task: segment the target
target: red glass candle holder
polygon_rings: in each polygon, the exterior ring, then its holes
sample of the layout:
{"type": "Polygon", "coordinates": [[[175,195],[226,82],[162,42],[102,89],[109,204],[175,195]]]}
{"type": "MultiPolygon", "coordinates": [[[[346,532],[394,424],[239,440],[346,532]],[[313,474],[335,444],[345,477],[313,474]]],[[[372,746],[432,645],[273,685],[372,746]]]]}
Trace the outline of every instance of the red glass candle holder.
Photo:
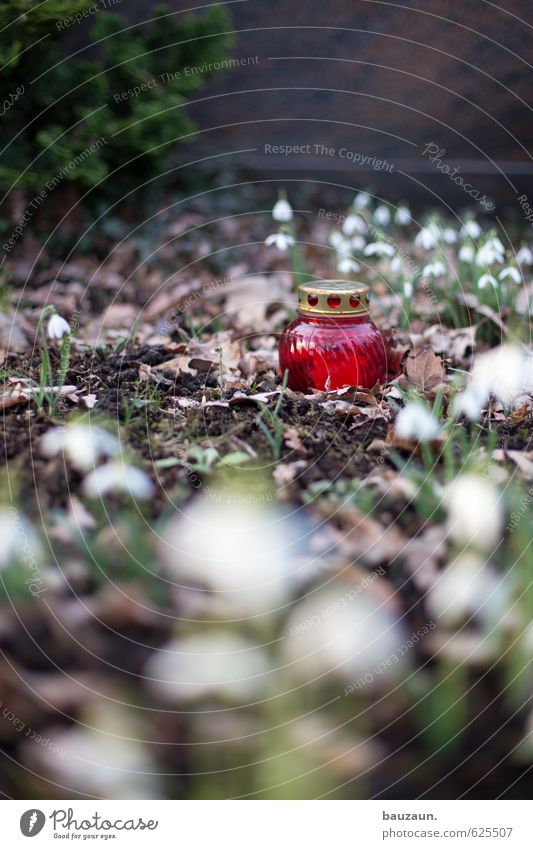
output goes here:
{"type": "Polygon", "coordinates": [[[319,284],[301,284],[298,289],[298,317],[281,334],[279,346],[280,371],[283,376],[288,370],[288,386],[292,389],[304,392],[310,389],[333,390],[348,385],[370,388],[378,382],[384,382],[387,375],[387,347],[384,337],[370,318],[369,311],[368,287],[362,284],[345,281],[325,281],[319,284]]]}

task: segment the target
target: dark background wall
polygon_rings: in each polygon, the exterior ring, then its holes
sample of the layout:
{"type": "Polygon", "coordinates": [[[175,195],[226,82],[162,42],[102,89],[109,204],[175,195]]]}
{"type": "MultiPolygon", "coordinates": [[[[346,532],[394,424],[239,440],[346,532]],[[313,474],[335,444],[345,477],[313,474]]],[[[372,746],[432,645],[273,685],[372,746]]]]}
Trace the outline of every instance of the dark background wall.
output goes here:
{"type": "MultiPolygon", "coordinates": [[[[484,0],[405,0],[401,3],[374,0],[239,0],[228,4],[237,38],[231,56],[243,60],[258,56],[257,62],[224,72],[190,108],[201,130],[193,145],[178,151],[180,157],[220,155],[247,150],[234,156],[242,167],[257,175],[290,172],[304,179],[324,176],[357,187],[370,182],[391,199],[405,196],[430,200],[433,191],[454,203],[465,203],[465,194],[422,153],[429,142],[441,149],[440,159],[466,176],[481,191],[509,200],[533,186],[533,123],[531,110],[533,10],[532,0],[508,0],[501,8],[484,0]],[[286,156],[273,154],[266,145],[310,145],[302,152],[286,156]],[[372,157],[387,161],[378,171],[372,157]]],[[[147,3],[131,1],[120,9],[136,20],[150,17],[147,3]]],[[[168,3],[177,13],[193,6],[193,1],[168,3]]]]}

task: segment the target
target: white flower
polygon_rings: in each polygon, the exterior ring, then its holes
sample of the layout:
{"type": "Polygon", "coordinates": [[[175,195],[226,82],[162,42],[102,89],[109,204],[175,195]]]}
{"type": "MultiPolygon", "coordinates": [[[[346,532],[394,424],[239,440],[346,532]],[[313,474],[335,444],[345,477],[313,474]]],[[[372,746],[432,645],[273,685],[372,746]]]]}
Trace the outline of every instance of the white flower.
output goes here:
{"type": "Polygon", "coordinates": [[[395,249],[392,245],[385,242],[375,242],[369,244],[365,247],[363,252],[365,256],[371,256],[375,255],[380,257],[384,256],[395,257],[395,249]]]}
{"type": "Polygon", "coordinates": [[[491,393],[505,404],[509,404],[520,392],[524,385],[528,360],[523,350],[517,346],[509,345],[504,345],[487,352],[477,357],[472,372],[469,387],[480,397],[488,398],[491,393]]]}
{"type": "Polygon", "coordinates": [[[472,388],[467,388],[465,391],[457,394],[454,399],[453,408],[454,415],[458,416],[463,415],[472,421],[478,421],[486,404],[487,398],[483,397],[472,388]]]}
{"type": "Polygon", "coordinates": [[[272,213],[272,217],[275,221],[283,223],[291,221],[293,217],[293,211],[289,202],[284,198],[280,198],[273,207],[272,213]]]}
{"type": "Polygon", "coordinates": [[[434,439],[440,434],[441,428],[438,421],[427,407],[418,402],[409,402],[405,407],[401,409],[396,419],[395,426],[395,432],[398,437],[405,439],[415,439],[422,442],[434,439]]]}
{"type": "Polygon", "coordinates": [[[447,521],[447,529],[449,537],[460,545],[490,551],[495,548],[500,540],[503,527],[504,511],[501,497],[495,485],[490,480],[468,473],[459,476],[447,487],[443,499],[448,514],[447,521]]]}
{"type": "Polygon", "coordinates": [[[516,255],[516,260],[518,264],[525,265],[533,265],[533,252],[528,246],[524,246],[519,249],[516,255]]]}
{"type": "Polygon", "coordinates": [[[491,275],[485,272],[479,279],[477,283],[478,288],[483,289],[490,284],[494,288],[498,288],[498,283],[496,279],[491,275]]]}
{"type": "Polygon", "coordinates": [[[273,611],[286,603],[305,576],[298,577],[294,557],[301,553],[302,524],[271,505],[235,500],[231,501],[231,493],[223,492],[203,494],[184,507],[181,513],[166,526],[160,546],[161,556],[186,603],[195,604],[219,616],[253,616],[273,611]]]}
{"type": "Polygon", "coordinates": [[[345,274],[352,272],[357,272],[360,270],[360,266],[353,258],[344,255],[340,257],[337,263],[337,269],[340,273],[345,274]]]}
{"type": "Polygon", "coordinates": [[[412,220],[411,213],[409,209],[406,205],[400,205],[396,210],[394,217],[395,223],[401,226],[406,226],[410,224],[412,220]]]}
{"type": "Polygon", "coordinates": [[[436,248],[438,245],[440,232],[438,227],[433,223],[431,223],[421,229],[415,238],[415,245],[421,247],[425,250],[430,250],[436,248]]]}
{"type": "Polygon", "coordinates": [[[289,234],[280,231],[267,237],[264,243],[268,246],[275,245],[277,249],[283,252],[287,250],[287,248],[295,244],[295,240],[293,236],[289,234]]]}
{"type": "Polygon", "coordinates": [[[267,653],[263,647],[243,637],[221,630],[216,633],[197,634],[175,640],[157,649],[151,657],[144,670],[143,679],[147,680],[152,690],[159,694],[168,702],[182,704],[213,697],[240,704],[257,700],[264,696],[267,689],[270,666],[267,653]]]}
{"type": "Polygon", "coordinates": [[[375,210],[373,216],[374,221],[381,226],[386,226],[390,223],[391,219],[391,213],[389,207],[384,205],[379,205],[375,210]]]}
{"type": "Polygon", "coordinates": [[[462,414],[474,421],[478,419],[482,410],[486,407],[488,399],[493,395],[504,404],[509,404],[524,391],[529,392],[533,383],[533,374],[531,370],[531,359],[520,347],[509,345],[504,345],[478,356],[475,361],[468,386],[464,392],[456,396],[454,404],[454,413],[458,415],[462,414]]]}
{"type": "Polygon", "coordinates": [[[408,298],[412,297],[413,293],[413,285],[411,281],[405,281],[403,287],[403,292],[405,297],[408,298]]]}
{"type": "Polygon", "coordinates": [[[329,234],[328,241],[331,246],[337,250],[347,252],[349,252],[350,246],[350,241],[343,236],[341,232],[334,230],[329,234]]]}
{"type": "Polygon", "coordinates": [[[47,334],[50,339],[61,339],[65,334],[70,334],[71,330],[70,326],[64,318],[55,312],[49,318],[47,326],[47,334]]]}
{"type": "Polygon", "coordinates": [[[474,552],[466,551],[460,555],[444,569],[426,597],[427,608],[431,618],[447,628],[456,628],[472,617],[478,618],[489,627],[502,622],[508,612],[509,606],[509,597],[508,586],[485,558],[474,552]]]}
{"type": "Polygon", "coordinates": [[[362,251],[364,248],[366,243],[364,237],[361,235],[355,235],[350,241],[350,247],[355,251],[362,251]]]}
{"type": "Polygon", "coordinates": [[[509,277],[517,284],[522,282],[522,277],[518,269],[512,266],[508,266],[501,271],[498,276],[499,280],[503,280],[509,277]]]}
{"type": "Polygon", "coordinates": [[[447,271],[446,265],[442,261],[438,260],[434,262],[426,265],[421,273],[425,277],[431,277],[435,278],[440,277],[445,275],[447,271]]]}
{"type": "Polygon", "coordinates": [[[402,258],[398,255],[397,255],[392,258],[390,265],[390,270],[392,274],[396,274],[402,271],[403,267],[403,262],[402,258]]]}
{"type": "Polygon", "coordinates": [[[387,600],[387,594],[393,590],[382,578],[364,588],[364,592],[357,593],[357,586],[345,579],[335,578],[323,586],[308,594],[306,598],[293,606],[286,626],[285,639],[280,643],[288,674],[304,682],[315,682],[323,676],[333,675],[353,684],[361,678],[363,687],[390,685],[391,681],[401,677],[405,669],[404,662],[399,655],[397,663],[386,663],[387,659],[395,655],[404,641],[404,630],[401,621],[401,615],[387,600]]]}
{"type": "Polygon", "coordinates": [[[492,237],[487,240],[478,251],[476,255],[476,264],[481,267],[489,266],[493,264],[503,264],[505,257],[505,248],[498,237],[492,237]]]}
{"type": "Polygon", "coordinates": [[[30,569],[34,570],[39,567],[43,554],[41,542],[30,520],[16,508],[0,507],[0,537],[1,541],[0,554],[0,571],[12,565],[19,565],[24,564],[30,569]]]}
{"type": "Polygon", "coordinates": [[[41,441],[41,450],[43,455],[50,458],[64,452],[72,466],[80,472],[86,472],[95,467],[98,461],[103,457],[112,457],[118,454],[120,447],[117,437],[102,427],[88,424],[78,424],[74,423],[63,427],[57,427],[50,430],[44,435],[41,441]]]}
{"type": "Polygon", "coordinates": [[[103,497],[110,493],[125,493],[135,499],[148,500],[153,495],[154,487],[150,477],[140,469],[119,461],[112,461],[92,471],[83,481],[82,489],[85,494],[92,498],[103,497]]]}
{"type": "Polygon", "coordinates": [[[371,201],[370,195],[366,192],[359,192],[356,196],[353,203],[354,208],[358,209],[362,209],[367,208],[371,201]]]}
{"type": "Polygon", "coordinates": [[[445,227],[442,232],[442,236],[445,243],[450,245],[455,244],[458,240],[458,234],[456,230],[452,227],[445,227]]]}
{"type": "Polygon", "coordinates": [[[365,234],[367,230],[367,225],[363,218],[359,215],[349,214],[342,226],[342,231],[346,236],[351,237],[354,233],[365,234]]]}
{"type": "Polygon", "coordinates": [[[458,255],[460,261],[470,263],[474,260],[475,254],[475,250],[473,246],[469,244],[461,245],[458,255]]]}
{"type": "Polygon", "coordinates": [[[40,775],[45,775],[77,795],[117,800],[132,799],[161,799],[163,790],[158,773],[158,768],[151,755],[149,746],[142,742],[145,732],[125,709],[102,698],[84,713],[78,724],[64,729],[50,729],[49,745],[36,745],[30,738],[26,742],[26,756],[40,775]]]}
{"type": "Polygon", "coordinates": [[[481,236],[482,230],[478,222],[473,219],[466,221],[461,230],[461,236],[469,236],[475,240],[481,236]]]}

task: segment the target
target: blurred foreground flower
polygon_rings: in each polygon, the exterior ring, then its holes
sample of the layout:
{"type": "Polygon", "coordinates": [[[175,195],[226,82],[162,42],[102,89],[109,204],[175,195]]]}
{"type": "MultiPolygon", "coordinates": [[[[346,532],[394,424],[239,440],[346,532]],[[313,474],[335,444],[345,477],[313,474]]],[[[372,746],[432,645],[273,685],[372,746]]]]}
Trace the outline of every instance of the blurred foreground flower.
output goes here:
{"type": "Polygon", "coordinates": [[[404,439],[415,439],[421,442],[429,441],[439,436],[441,429],[439,422],[429,409],[419,402],[411,402],[401,409],[396,419],[394,429],[397,437],[404,439]]]}
{"type": "Polygon", "coordinates": [[[112,701],[102,701],[91,708],[83,718],[85,724],[62,730],[51,729],[46,733],[50,743],[49,749],[27,741],[25,751],[26,761],[46,779],[61,787],[54,788],[61,798],[77,795],[86,795],[107,799],[150,799],[161,798],[162,789],[155,764],[146,745],[138,740],[143,736],[142,731],[132,719],[127,711],[114,705],[112,701]]]}
{"type": "Polygon", "coordinates": [[[368,684],[385,682],[389,684],[400,676],[405,668],[405,657],[396,654],[405,639],[400,614],[393,600],[393,588],[382,578],[371,581],[363,588],[347,578],[339,577],[312,592],[292,608],[281,649],[289,673],[309,683],[324,676],[334,675],[351,684],[361,678],[368,684]]]}
{"type": "Polygon", "coordinates": [[[509,404],[523,391],[530,391],[533,385],[533,377],[531,365],[531,357],[524,349],[511,345],[504,345],[480,355],[476,359],[468,385],[464,392],[458,394],[454,401],[454,411],[456,415],[463,414],[474,421],[479,418],[482,410],[486,405],[492,394],[504,404],[509,404]]]}
{"type": "Polygon", "coordinates": [[[509,597],[508,586],[492,565],[477,553],[467,551],[460,555],[441,572],[439,578],[429,592],[426,601],[429,614],[445,627],[451,628],[459,626],[472,617],[479,619],[489,628],[502,623],[509,612],[509,597]]]}
{"type": "Polygon", "coordinates": [[[287,603],[295,589],[307,575],[305,565],[299,570],[295,558],[302,553],[301,537],[305,531],[303,523],[285,514],[277,507],[246,500],[246,496],[237,496],[226,491],[218,493],[203,494],[185,507],[183,513],[170,522],[165,529],[159,550],[183,599],[222,616],[252,616],[274,610],[287,603]]]}
{"type": "Polygon", "coordinates": [[[268,686],[270,666],[268,655],[263,647],[245,638],[220,630],[174,640],[156,650],[145,667],[144,674],[152,691],[160,695],[169,703],[187,703],[203,699],[218,698],[233,704],[241,704],[257,700],[264,696],[268,686]]]}
{"type": "Polygon", "coordinates": [[[120,445],[116,436],[103,428],[95,425],[75,423],[62,427],[57,427],[50,430],[44,435],[41,441],[41,452],[46,457],[53,457],[62,452],[66,455],[72,466],[80,472],[86,472],[95,467],[101,458],[115,456],[119,453],[120,445]]]}
{"type": "Polygon", "coordinates": [[[0,512],[0,536],[2,543],[0,550],[0,571],[12,565],[21,565],[25,563],[29,566],[36,564],[41,560],[43,553],[41,541],[30,520],[16,508],[1,507],[0,512]]]}
{"type": "Polygon", "coordinates": [[[124,493],[135,499],[146,500],[153,496],[154,486],[150,478],[145,472],[138,468],[119,461],[114,461],[101,466],[90,473],[83,481],[82,489],[85,494],[92,498],[103,497],[110,493],[124,493]]]}
{"type": "Polygon", "coordinates": [[[456,478],[447,488],[444,495],[444,503],[448,513],[447,527],[449,536],[461,546],[467,546],[486,551],[492,551],[499,543],[503,528],[504,510],[501,496],[497,488],[491,481],[473,474],[464,474],[456,478]]]}

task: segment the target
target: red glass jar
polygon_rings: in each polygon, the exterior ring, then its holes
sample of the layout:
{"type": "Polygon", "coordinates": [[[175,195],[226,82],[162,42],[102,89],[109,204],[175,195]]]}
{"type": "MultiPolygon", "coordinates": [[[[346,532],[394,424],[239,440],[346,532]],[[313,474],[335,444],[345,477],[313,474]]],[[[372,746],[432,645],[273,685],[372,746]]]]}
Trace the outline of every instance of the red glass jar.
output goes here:
{"type": "Polygon", "coordinates": [[[292,389],[304,392],[310,389],[333,390],[350,384],[370,389],[378,382],[384,382],[387,375],[387,347],[383,336],[369,316],[369,288],[362,284],[345,281],[325,281],[321,283],[303,284],[298,287],[298,317],[281,334],[279,347],[280,372],[283,376],[288,369],[288,386],[292,389]]]}

